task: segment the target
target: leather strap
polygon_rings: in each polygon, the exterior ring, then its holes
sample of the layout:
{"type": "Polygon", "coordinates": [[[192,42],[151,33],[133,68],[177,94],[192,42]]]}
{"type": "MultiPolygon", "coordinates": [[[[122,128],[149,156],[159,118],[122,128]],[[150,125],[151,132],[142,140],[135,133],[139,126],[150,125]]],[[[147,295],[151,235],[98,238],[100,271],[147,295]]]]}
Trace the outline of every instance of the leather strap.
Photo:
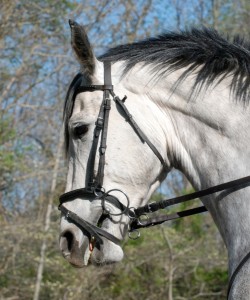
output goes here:
{"type": "Polygon", "coordinates": [[[200,206],[202,207],[199,207],[178,212],[166,215],[163,215],[148,219],[144,220],[138,219],[133,219],[130,225],[130,230],[128,231],[132,232],[135,230],[142,228],[145,228],[153,226],[159,225],[167,221],[171,221],[176,219],[181,218],[192,215],[202,213],[207,211],[207,210],[204,206],[200,206]]]}
{"type": "Polygon", "coordinates": [[[76,189],[65,193],[61,195],[60,195],[59,199],[60,205],[66,202],[74,200],[81,197],[88,196],[86,197],[91,197],[95,198],[95,196],[92,191],[85,188],[79,188],[81,189],[76,189]]]}
{"type": "Polygon", "coordinates": [[[111,107],[109,98],[106,98],[105,97],[103,107],[104,105],[104,117],[103,124],[102,133],[99,150],[99,159],[98,172],[96,178],[96,186],[101,188],[103,185],[104,173],[105,161],[105,157],[107,145],[107,138],[108,126],[109,114],[111,107]]]}
{"type": "MultiPolygon", "coordinates": [[[[103,99],[104,115],[103,122],[102,133],[99,150],[99,161],[97,177],[96,178],[97,186],[101,188],[103,185],[104,173],[105,161],[105,157],[107,145],[107,136],[108,128],[109,114],[111,107],[111,101],[109,98],[110,94],[110,90],[106,89],[105,88],[103,95],[103,99]]],[[[107,86],[112,86],[111,75],[111,62],[104,61],[104,85],[107,86]]]]}
{"type": "Polygon", "coordinates": [[[202,190],[192,193],[169,199],[165,199],[158,202],[154,202],[141,207],[135,209],[135,214],[138,218],[139,217],[143,214],[151,213],[157,211],[161,209],[165,209],[166,207],[199,198],[219,192],[225,190],[229,189],[231,190],[236,189],[236,190],[244,188],[249,185],[250,185],[250,176],[248,176],[235,180],[231,181],[221,184],[202,190]]]}
{"type": "Polygon", "coordinates": [[[105,204],[105,202],[109,202],[110,203],[117,208],[123,213],[132,218],[133,217],[135,216],[133,211],[129,208],[129,202],[127,207],[122,203],[120,202],[118,198],[113,195],[111,195],[108,193],[102,193],[98,198],[93,192],[93,191],[83,188],[79,189],[73,190],[63,194],[59,197],[60,204],[59,206],[59,210],[61,210],[60,208],[63,203],[71,201],[77,199],[75,198],[80,198],[87,197],[90,201],[89,197],[93,198],[93,200],[99,199],[102,203],[103,207],[105,204]]]}
{"type": "Polygon", "coordinates": [[[162,156],[157,149],[147,137],[144,133],[140,128],[136,122],[133,117],[128,110],[124,102],[126,100],[122,100],[111,91],[111,93],[115,102],[117,103],[122,110],[126,117],[128,122],[129,122],[132,127],[139,137],[142,142],[147,144],[158,158],[163,166],[165,166],[165,162],[162,156]]]}
{"type": "Polygon", "coordinates": [[[105,84],[103,85],[87,85],[79,86],[76,91],[76,94],[83,92],[87,92],[102,91],[108,90],[109,91],[113,90],[113,85],[111,84],[105,84]]]}
{"type": "Polygon", "coordinates": [[[100,236],[104,237],[116,244],[120,244],[120,240],[113,235],[102,229],[86,221],[81,218],[76,214],[69,210],[65,207],[65,206],[61,205],[59,207],[60,211],[64,214],[65,218],[72,222],[85,232],[88,236],[90,240],[93,238],[95,239],[95,244],[100,250],[101,245],[103,245],[103,241],[101,237],[100,236]]]}

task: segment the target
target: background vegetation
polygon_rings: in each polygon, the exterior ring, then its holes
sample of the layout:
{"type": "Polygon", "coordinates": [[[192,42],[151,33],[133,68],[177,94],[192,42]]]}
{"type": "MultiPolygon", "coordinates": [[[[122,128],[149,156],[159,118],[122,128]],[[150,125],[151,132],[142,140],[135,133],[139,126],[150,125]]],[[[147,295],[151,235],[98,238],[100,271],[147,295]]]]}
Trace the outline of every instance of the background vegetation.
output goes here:
{"type": "MultiPolygon", "coordinates": [[[[224,299],[226,295],[227,278],[226,265],[226,253],[222,242],[209,215],[205,214],[165,225],[142,232],[142,238],[135,241],[128,240],[124,242],[126,257],[123,262],[115,266],[101,268],[73,269],[61,258],[58,248],[58,235],[59,213],[57,209],[58,195],[63,192],[66,172],[62,150],[62,108],[67,85],[79,68],[70,49],[69,17],[85,24],[97,55],[114,45],[130,42],[169,30],[175,30],[193,26],[211,26],[224,33],[249,35],[250,27],[250,1],[243,0],[90,0],[1,0],[0,21],[0,60],[1,65],[0,92],[0,293],[0,299],[18,300],[31,299],[150,299],[224,299]]],[[[188,192],[190,188],[185,179],[178,173],[173,173],[155,197],[161,197],[160,193],[177,194],[188,192]]]]}

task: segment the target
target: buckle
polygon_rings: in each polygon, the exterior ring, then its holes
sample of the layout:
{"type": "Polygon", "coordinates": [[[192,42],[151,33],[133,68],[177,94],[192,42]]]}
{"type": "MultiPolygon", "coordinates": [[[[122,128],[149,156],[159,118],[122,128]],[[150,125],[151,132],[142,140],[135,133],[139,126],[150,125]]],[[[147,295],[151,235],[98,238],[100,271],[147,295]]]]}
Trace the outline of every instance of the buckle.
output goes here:
{"type": "Polygon", "coordinates": [[[105,105],[104,103],[105,110],[110,110],[111,108],[111,103],[110,98],[105,98],[105,105]]]}
{"type": "Polygon", "coordinates": [[[103,118],[99,117],[98,117],[95,123],[96,127],[101,128],[103,128],[104,120],[103,118]]]}
{"type": "Polygon", "coordinates": [[[156,203],[156,201],[154,201],[150,203],[146,206],[149,213],[153,213],[154,212],[151,207],[152,204],[156,203]]]}
{"type": "Polygon", "coordinates": [[[102,187],[96,187],[96,185],[93,191],[94,195],[98,198],[102,197],[105,193],[105,189],[102,187]]]}
{"type": "Polygon", "coordinates": [[[135,240],[139,238],[140,236],[140,231],[136,229],[134,230],[129,232],[128,235],[130,239],[135,240]]]}

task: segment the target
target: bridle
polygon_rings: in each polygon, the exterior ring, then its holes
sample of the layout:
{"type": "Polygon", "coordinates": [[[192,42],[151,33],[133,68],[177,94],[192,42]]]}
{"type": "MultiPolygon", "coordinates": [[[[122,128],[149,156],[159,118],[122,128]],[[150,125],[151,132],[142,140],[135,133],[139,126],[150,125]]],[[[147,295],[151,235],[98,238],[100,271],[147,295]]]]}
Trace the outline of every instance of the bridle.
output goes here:
{"type": "MultiPolygon", "coordinates": [[[[120,215],[125,215],[130,219],[129,226],[129,236],[134,239],[140,236],[138,229],[158,225],[164,222],[200,213],[207,211],[206,207],[202,206],[171,214],[166,214],[148,219],[149,214],[176,204],[199,198],[229,189],[235,190],[244,188],[250,184],[250,176],[245,177],[218,185],[189,194],[169,199],[162,200],[158,202],[154,202],[138,208],[132,208],[128,197],[124,192],[118,189],[113,189],[106,192],[103,186],[105,160],[105,156],[107,145],[107,134],[108,130],[109,114],[111,107],[111,102],[110,95],[123,114],[142,142],[148,145],[159,160],[164,168],[166,168],[165,161],[160,153],[140,128],[128,110],[125,104],[126,96],[121,100],[114,92],[111,77],[111,62],[104,60],[104,85],[93,85],[79,84],[74,92],[74,99],[78,93],[85,92],[103,91],[103,99],[95,125],[93,140],[87,166],[88,171],[86,187],[70,191],[63,194],[59,197],[60,203],[58,207],[67,220],[73,223],[81,229],[88,237],[90,241],[95,243],[95,247],[100,249],[103,244],[103,237],[118,245],[121,242],[118,238],[96,225],[90,223],[66,208],[63,203],[79,198],[91,200],[100,200],[104,215],[110,217],[120,215]],[[125,197],[127,201],[126,205],[120,202],[118,198],[111,194],[113,191],[122,193],[125,197]],[[106,203],[109,203],[118,209],[121,213],[113,213],[106,207],[106,203]],[[97,176],[94,171],[98,148],[99,144],[99,158],[97,176]],[[135,232],[135,236],[131,235],[135,232]]],[[[242,260],[234,272],[229,282],[228,295],[229,297],[230,290],[236,276],[241,268],[250,257],[250,251],[242,260]]],[[[75,79],[79,80],[83,76],[78,73],[75,79]]]]}
{"type": "MultiPolygon", "coordinates": [[[[100,199],[105,214],[111,215],[115,215],[108,211],[105,206],[106,201],[110,203],[122,212],[116,215],[123,214],[127,215],[129,218],[134,219],[135,217],[134,211],[130,207],[129,198],[125,193],[117,189],[113,189],[107,192],[104,189],[103,184],[105,161],[105,156],[107,145],[107,138],[109,115],[111,107],[111,101],[110,96],[120,108],[125,117],[139,137],[141,141],[147,144],[163,165],[165,165],[164,159],[154,145],[150,141],[137,124],[125,105],[126,95],[122,100],[114,94],[111,78],[111,62],[104,62],[104,85],[89,85],[83,84],[79,85],[74,93],[74,98],[79,93],[84,92],[103,91],[103,99],[95,125],[93,140],[88,162],[87,166],[88,170],[86,187],[71,191],[63,194],[59,197],[60,203],[59,208],[65,217],[82,229],[88,236],[90,240],[95,240],[95,246],[100,247],[103,243],[102,236],[117,244],[121,241],[106,231],[84,220],[74,213],[69,210],[62,204],[80,197],[83,198],[85,197],[95,199],[100,199]],[[114,191],[122,193],[127,198],[127,204],[126,206],[119,201],[117,197],[110,194],[114,191]],[[97,174],[95,177],[94,170],[98,147],[99,144],[99,160],[98,165],[97,174]]],[[[78,74],[79,78],[83,75],[78,74]]]]}
{"type": "MultiPolygon", "coordinates": [[[[121,211],[121,214],[125,214],[132,218],[134,217],[134,212],[128,207],[130,206],[129,199],[125,193],[117,189],[115,189],[105,192],[103,184],[106,148],[107,146],[107,137],[109,116],[109,112],[111,108],[111,102],[110,95],[122,110],[128,121],[134,129],[140,138],[142,142],[146,142],[158,158],[164,165],[164,160],[161,155],[152,143],[148,139],[141,130],[128,111],[124,103],[126,99],[125,96],[122,100],[114,94],[111,78],[111,62],[104,62],[104,85],[90,85],[82,84],[78,86],[74,94],[74,97],[81,92],[103,91],[103,99],[95,125],[93,141],[88,162],[87,187],[82,188],[65,193],[59,197],[60,203],[59,208],[65,217],[70,220],[83,230],[88,235],[90,240],[95,240],[96,247],[100,247],[103,243],[102,236],[117,244],[121,241],[106,231],[84,220],[69,210],[64,206],[62,204],[80,197],[85,198],[100,199],[105,213],[111,215],[107,210],[105,206],[105,202],[109,202],[121,211]],[[117,191],[123,193],[127,200],[127,206],[121,203],[115,196],[111,195],[111,191],[117,191]],[[95,160],[97,155],[98,146],[99,144],[99,159],[97,175],[94,175],[95,160]]],[[[77,76],[82,77],[79,73],[77,76]]]]}

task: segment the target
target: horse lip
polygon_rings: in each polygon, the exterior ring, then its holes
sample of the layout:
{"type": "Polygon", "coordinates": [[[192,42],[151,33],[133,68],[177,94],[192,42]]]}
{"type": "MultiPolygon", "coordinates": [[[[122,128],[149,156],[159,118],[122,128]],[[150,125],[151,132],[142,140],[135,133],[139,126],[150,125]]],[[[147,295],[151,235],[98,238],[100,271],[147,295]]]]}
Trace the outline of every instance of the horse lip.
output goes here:
{"type": "Polygon", "coordinates": [[[84,267],[86,265],[82,264],[84,265],[77,265],[71,262],[69,262],[71,266],[75,268],[79,268],[79,269],[84,267]]]}
{"type": "Polygon", "coordinates": [[[84,258],[80,260],[78,259],[76,260],[71,257],[71,255],[68,255],[63,257],[69,262],[69,264],[75,268],[82,268],[88,265],[90,257],[90,255],[87,256],[87,260],[84,256],[84,258]]]}
{"type": "Polygon", "coordinates": [[[72,249],[76,249],[74,251],[66,249],[63,249],[63,251],[61,251],[62,255],[67,262],[72,266],[76,268],[83,268],[83,267],[88,265],[89,262],[90,252],[87,245],[85,252],[84,249],[86,247],[79,247],[81,248],[76,247],[72,249]]]}
{"type": "Polygon", "coordinates": [[[63,257],[67,260],[71,259],[70,258],[70,253],[64,254],[66,253],[62,253],[63,257]]]}

